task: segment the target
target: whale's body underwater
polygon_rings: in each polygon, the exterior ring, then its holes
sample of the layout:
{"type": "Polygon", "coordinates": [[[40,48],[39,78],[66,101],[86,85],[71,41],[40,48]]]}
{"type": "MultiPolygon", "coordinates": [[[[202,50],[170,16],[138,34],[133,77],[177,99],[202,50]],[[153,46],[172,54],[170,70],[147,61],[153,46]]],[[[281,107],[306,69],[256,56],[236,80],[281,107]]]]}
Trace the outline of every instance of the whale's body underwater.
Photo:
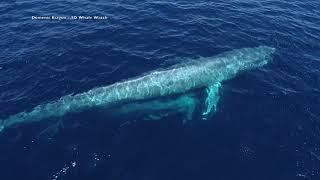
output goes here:
{"type": "Polygon", "coordinates": [[[268,63],[272,58],[275,49],[267,46],[258,46],[260,47],[237,49],[212,57],[201,58],[179,66],[175,66],[169,69],[157,71],[135,78],[103,87],[96,88],[84,93],[73,95],[67,95],[54,102],[46,104],[39,105],[27,112],[23,112],[10,116],[4,120],[0,120],[0,132],[4,129],[20,123],[32,122],[56,117],[60,117],[71,112],[78,112],[93,107],[111,107],[117,104],[134,102],[153,98],[185,93],[191,90],[202,88],[207,88],[206,108],[202,114],[205,116],[215,109],[219,98],[217,96],[219,88],[222,82],[231,78],[243,71],[260,67],[268,63]]]}

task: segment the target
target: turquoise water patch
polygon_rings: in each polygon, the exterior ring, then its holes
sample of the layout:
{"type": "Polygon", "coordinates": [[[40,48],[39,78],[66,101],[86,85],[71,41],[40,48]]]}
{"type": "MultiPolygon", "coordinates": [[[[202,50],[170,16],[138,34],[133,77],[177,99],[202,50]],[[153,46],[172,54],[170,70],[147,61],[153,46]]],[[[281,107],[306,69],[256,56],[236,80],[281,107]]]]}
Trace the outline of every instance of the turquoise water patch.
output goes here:
{"type": "Polygon", "coordinates": [[[179,114],[183,115],[182,120],[191,120],[195,114],[196,109],[200,102],[197,97],[193,94],[186,95],[182,95],[174,98],[159,98],[154,100],[148,101],[131,103],[127,104],[112,109],[108,112],[115,116],[130,115],[137,115],[141,117],[145,120],[160,120],[161,118],[169,116],[175,114],[179,114]]]}

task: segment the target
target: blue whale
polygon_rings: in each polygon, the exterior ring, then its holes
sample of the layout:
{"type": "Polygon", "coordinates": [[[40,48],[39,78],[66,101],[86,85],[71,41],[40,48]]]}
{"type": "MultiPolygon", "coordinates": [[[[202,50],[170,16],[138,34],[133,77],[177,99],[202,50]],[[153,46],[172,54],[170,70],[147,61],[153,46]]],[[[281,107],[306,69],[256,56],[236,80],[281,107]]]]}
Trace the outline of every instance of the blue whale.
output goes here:
{"type": "Polygon", "coordinates": [[[219,98],[218,93],[222,82],[232,78],[241,72],[261,67],[270,62],[275,51],[275,48],[264,46],[258,46],[258,47],[237,49],[220,54],[212,57],[208,57],[191,60],[185,63],[163,70],[154,71],[147,74],[103,87],[99,87],[80,94],[63,96],[58,100],[50,103],[38,105],[30,111],[26,111],[10,116],[4,120],[0,120],[0,131],[17,124],[38,121],[62,116],[68,113],[80,112],[86,109],[94,107],[111,107],[123,103],[133,103],[141,100],[145,100],[179,94],[183,94],[196,89],[202,88],[206,88],[207,96],[205,102],[205,108],[201,114],[205,116],[215,111],[219,98]]]}

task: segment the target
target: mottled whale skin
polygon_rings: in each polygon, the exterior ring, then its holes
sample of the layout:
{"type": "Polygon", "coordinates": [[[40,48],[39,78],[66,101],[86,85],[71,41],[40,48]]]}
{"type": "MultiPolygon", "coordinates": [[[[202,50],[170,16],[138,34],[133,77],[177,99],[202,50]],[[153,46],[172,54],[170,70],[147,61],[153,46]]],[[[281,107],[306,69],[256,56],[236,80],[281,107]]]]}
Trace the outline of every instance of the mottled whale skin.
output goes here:
{"type": "Polygon", "coordinates": [[[38,105],[30,111],[23,112],[10,116],[6,119],[0,121],[0,131],[8,127],[21,123],[31,122],[56,117],[60,117],[71,112],[78,112],[93,107],[109,107],[121,103],[125,103],[165,96],[185,93],[191,90],[202,88],[207,88],[208,96],[206,100],[206,104],[207,108],[203,114],[208,114],[216,106],[218,99],[216,96],[221,82],[227,80],[244,71],[260,67],[268,63],[272,58],[275,48],[264,46],[257,46],[259,47],[237,49],[226,52],[216,56],[196,59],[188,62],[181,65],[177,65],[165,70],[154,71],[145,75],[125,81],[116,83],[108,86],[95,88],[87,92],[74,95],[69,95],[62,97],[58,100],[47,104],[38,105]]]}

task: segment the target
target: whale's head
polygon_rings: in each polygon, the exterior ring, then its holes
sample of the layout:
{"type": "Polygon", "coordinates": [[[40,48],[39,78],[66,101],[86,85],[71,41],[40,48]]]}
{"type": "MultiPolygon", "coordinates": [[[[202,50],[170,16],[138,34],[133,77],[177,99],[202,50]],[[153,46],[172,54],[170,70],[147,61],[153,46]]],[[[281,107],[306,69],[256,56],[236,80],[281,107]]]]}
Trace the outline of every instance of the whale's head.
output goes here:
{"type": "Polygon", "coordinates": [[[267,64],[272,60],[274,52],[275,52],[275,48],[267,46],[257,46],[259,47],[249,48],[245,48],[232,51],[227,55],[225,60],[224,61],[228,67],[229,68],[239,71],[248,70],[256,68],[263,66],[267,64]]]}
{"type": "Polygon", "coordinates": [[[275,52],[275,48],[270,47],[266,46],[257,46],[259,47],[237,49],[221,54],[214,58],[210,58],[207,65],[207,69],[209,69],[216,74],[218,74],[218,79],[222,80],[229,79],[233,77],[240,72],[246,71],[252,69],[258,68],[267,64],[272,60],[274,52],[275,52]]]}
{"type": "Polygon", "coordinates": [[[267,64],[273,59],[273,55],[275,51],[275,48],[267,46],[258,46],[260,47],[242,49],[244,50],[240,52],[239,51],[238,59],[238,63],[243,66],[242,67],[241,69],[244,70],[261,67],[267,64]]]}

